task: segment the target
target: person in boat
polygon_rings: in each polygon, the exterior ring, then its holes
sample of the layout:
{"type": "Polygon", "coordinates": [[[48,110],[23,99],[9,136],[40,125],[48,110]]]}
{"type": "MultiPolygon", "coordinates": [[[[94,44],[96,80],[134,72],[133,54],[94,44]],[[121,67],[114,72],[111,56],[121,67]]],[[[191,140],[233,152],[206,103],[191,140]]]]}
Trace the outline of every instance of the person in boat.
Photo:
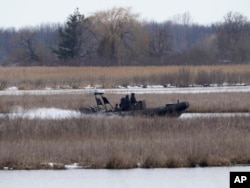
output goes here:
{"type": "Polygon", "coordinates": [[[135,97],[135,94],[133,92],[130,97],[130,102],[133,106],[134,105],[138,102],[137,101],[135,97]]]}
{"type": "Polygon", "coordinates": [[[133,93],[131,93],[130,100],[130,106],[132,110],[135,110],[137,102],[136,97],[135,99],[135,94],[133,93]]]}
{"type": "Polygon", "coordinates": [[[126,111],[130,109],[130,104],[129,95],[126,95],[124,99],[124,96],[122,99],[121,97],[120,105],[120,109],[124,111],[126,111]]]}
{"type": "Polygon", "coordinates": [[[125,103],[124,108],[125,111],[130,110],[130,104],[129,95],[126,95],[125,98],[125,102],[124,105],[125,103]]]}
{"type": "Polygon", "coordinates": [[[123,108],[125,104],[125,98],[123,96],[120,101],[120,104],[119,105],[120,109],[124,109],[123,108]]]}

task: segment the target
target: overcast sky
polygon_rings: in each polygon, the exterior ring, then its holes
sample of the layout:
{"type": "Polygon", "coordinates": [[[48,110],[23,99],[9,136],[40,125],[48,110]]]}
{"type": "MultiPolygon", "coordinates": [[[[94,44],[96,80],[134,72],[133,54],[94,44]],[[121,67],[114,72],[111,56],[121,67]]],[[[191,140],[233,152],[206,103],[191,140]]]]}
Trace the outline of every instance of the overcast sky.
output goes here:
{"type": "Polygon", "coordinates": [[[140,14],[140,18],[149,21],[155,21],[160,22],[172,19],[176,15],[181,14],[185,12],[189,12],[194,23],[204,24],[205,25],[217,22],[222,21],[227,12],[231,11],[240,13],[250,19],[250,0],[176,0],[1,0],[0,11],[0,28],[4,28],[13,27],[18,28],[26,26],[36,26],[45,23],[64,23],[69,15],[72,14],[77,7],[79,8],[80,12],[86,16],[90,16],[94,12],[102,10],[106,10],[115,7],[131,7],[133,12],[140,14]]]}

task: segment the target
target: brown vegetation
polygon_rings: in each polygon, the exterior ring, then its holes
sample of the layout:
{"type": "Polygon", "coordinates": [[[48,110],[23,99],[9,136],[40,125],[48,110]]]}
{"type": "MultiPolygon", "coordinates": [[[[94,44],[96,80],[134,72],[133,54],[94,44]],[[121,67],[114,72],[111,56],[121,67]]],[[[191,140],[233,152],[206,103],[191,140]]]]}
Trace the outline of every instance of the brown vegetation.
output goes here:
{"type": "MultiPolygon", "coordinates": [[[[149,118],[143,117],[83,117],[78,119],[62,120],[30,120],[21,118],[13,119],[2,118],[0,124],[0,169],[7,167],[17,169],[32,169],[53,168],[60,169],[64,168],[64,164],[77,163],[84,168],[131,168],[140,167],[144,168],[159,167],[184,167],[205,166],[220,166],[250,163],[249,136],[250,131],[249,124],[249,117],[189,119],[149,118]],[[54,162],[57,164],[52,167],[47,163],[54,162]]],[[[35,89],[49,87],[57,88],[68,85],[73,88],[79,88],[89,85],[102,84],[106,89],[121,84],[125,85],[140,84],[174,84],[182,86],[199,82],[199,84],[228,82],[233,83],[250,83],[249,78],[250,70],[248,65],[232,66],[196,67],[113,67],[109,68],[93,67],[70,68],[66,67],[49,68],[45,67],[10,68],[0,68],[0,88],[4,89],[11,86],[16,86],[22,89],[35,89]]],[[[146,99],[148,108],[175,102],[179,99],[191,102],[188,112],[250,112],[250,93],[209,93],[205,94],[137,94],[137,99],[146,99]]],[[[37,96],[33,95],[15,96],[0,96],[0,113],[10,113],[17,105],[26,109],[44,107],[53,107],[78,110],[81,105],[94,105],[95,102],[92,95],[88,94],[82,95],[57,95],[37,96]]],[[[118,94],[108,94],[107,96],[112,104],[117,103],[122,95],[118,94]]]]}
{"type": "Polygon", "coordinates": [[[159,167],[184,167],[205,166],[221,166],[239,164],[250,164],[250,152],[249,148],[250,138],[249,118],[225,118],[203,119],[192,119],[188,120],[163,118],[119,117],[108,117],[91,118],[87,118],[64,120],[32,120],[20,119],[10,120],[6,119],[1,121],[0,126],[0,168],[7,167],[17,169],[27,169],[48,168],[48,162],[57,162],[54,168],[63,168],[63,164],[79,163],[81,167],[90,168],[131,168],[140,167],[144,168],[159,167]]]}
{"type": "Polygon", "coordinates": [[[195,84],[205,85],[214,84],[221,84],[225,82],[233,84],[238,83],[243,83],[250,84],[250,65],[229,65],[227,66],[183,66],[185,67],[177,66],[156,66],[134,67],[130,66],[120,67],[10,67],[0,68],[0,89],[4,89],[8,87],[15,86],[21,89],[43,89],[47,87],[52,88],[82,88],[88,86],[100,85],[104,88],[109,88],[116,87],[119,85],[127,86],[128,85],[147,85],[158,84],[165,85],[169,84],[183,87],[195,84]]]}
{"type": "MultiPolygon", "coordinates": [[[[250,164],[249,135],[250,131],[249,126],[249,118],[237,117],[228,118],[188,119],[151,118],[141,117],[84,117],[79,119],[59,120],[40,120],[36,119],[32,120],[24,119],[1,119],[0,126],[0,170],[5,167],[17,169],[46,169],[50,168],[57,169],[63,169],[65,164],[77,163],[84,168],[131,168],[140,167],[144,168],[159,167],[184,167],[205,166],[221,166],[239,164],[250,164]],[[49,165],[50,162],[56,162],[53,166],[49,165]]],[[[239,111],[249,110],[249,94],[245,93],[213,93],[211,94],[173,94],[169,95],[157,94],[147,94],[139,95],[136,97],[146,99],[149,106],[156,106],[166,102],[174,101],[178,99],[188,100],[191,104],[190,111],[209,111],[214,112],[235,109],[239,111]]],[[[0,106],[3,111],[7,112],[17,105],[25,108],[46,107],[54,107],[72,109],[77,109],[80,104],[94,104],[93,95],[63,95],[41,96],[27,96],[2,96],[0,102],[0,106]]],[[[108,95],[113,102],[118,101],[121,95],[113,94],[108,95]]]]}

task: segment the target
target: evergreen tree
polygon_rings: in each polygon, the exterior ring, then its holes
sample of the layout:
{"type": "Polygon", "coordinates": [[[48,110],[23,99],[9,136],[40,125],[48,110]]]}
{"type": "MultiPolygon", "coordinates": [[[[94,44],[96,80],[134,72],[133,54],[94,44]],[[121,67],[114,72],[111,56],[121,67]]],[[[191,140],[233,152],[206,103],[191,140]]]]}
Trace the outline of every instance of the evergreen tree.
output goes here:
{"type": "Polygon", "coordinates": [[[84,15],[80,14],[78,9],[76,9],[74,13],[68,17],[68,19],[64,27],[59,28],[59,37],[60,41],[58,44],[58,48],[52,51],[57,55],[59,59],[67,60],[68,59],[76,59],[81,57],[82,40],[82,35],[84,30],[84,26],[87,20],[86,18],[85,20],[84,15]]]}

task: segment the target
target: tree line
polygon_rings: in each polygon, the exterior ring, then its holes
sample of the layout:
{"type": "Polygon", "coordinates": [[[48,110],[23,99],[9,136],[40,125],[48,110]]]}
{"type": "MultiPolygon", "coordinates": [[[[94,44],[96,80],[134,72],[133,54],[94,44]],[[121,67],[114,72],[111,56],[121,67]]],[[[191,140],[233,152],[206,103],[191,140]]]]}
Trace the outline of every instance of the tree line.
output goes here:
{"type": "Polygon", "coordinates": [[[140,21],[138,14],[132,12],[130,8],[119,7],[97,12],[87,18],[77,9],[69,16],[64,24],[46,24],[35,27],[22,28],[18,30],[14,29],[0,29],[0,65],[5,66],[112,66],[135,65],[197,65],[250,63],[250,23],[245,16],[237,12],[229,12],[224,16],[223,21],[206,26],[192,23],[191,16],[187,13],[178,16],[175,20],[167,21],[161,23],[153,22],[140,21]]]}

